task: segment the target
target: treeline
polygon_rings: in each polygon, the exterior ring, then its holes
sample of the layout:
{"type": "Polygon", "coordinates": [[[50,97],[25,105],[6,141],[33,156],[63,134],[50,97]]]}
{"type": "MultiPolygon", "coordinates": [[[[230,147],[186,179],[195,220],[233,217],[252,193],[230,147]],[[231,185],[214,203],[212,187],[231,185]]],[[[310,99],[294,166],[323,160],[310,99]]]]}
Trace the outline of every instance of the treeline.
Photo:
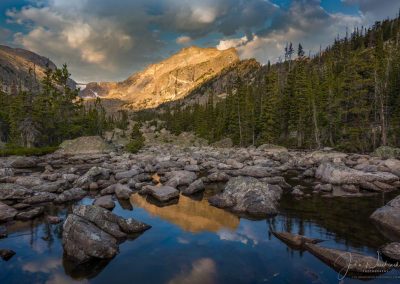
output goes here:
{"type": "Polygon", "coordinates": [[[127,115],[116,118],[107,116],[106,112],[99,99],[89,106],[84,104],[83,100],[78,95],[78,90],[70,88],[68,82],[70,75],[67,69],[66,64],[60,69],[53,70],[48,69],[45,77],[41,83],[41,87],[40,91],[35,90],[25,91],[21,91],[15,90],[10,93],[0,92],[0,141],[5,142],[9,148],[14,148],[22,147],[29,148],[38,147],[57,146],[66,139],[70,139],[86,135],[101,135],[107,130],[113,128],[115,124],[122,125],[126,125],[127,115]]]}
{"type": "Polygon", "coordinates": [[[312,57],[307,57],[301,45],[294,46],[289,42],[284,51],[285,59],[276,64],[263,67],[255,82],[242,81],[240,77],[228,91],[228,97],[224,100],[217,100],[217,94],[210,96],[207,104],[203,105],[165,107],[160,111],[142,112],[137,115],[141,119],[160,119],[165,121],[168,128],[178,134],[183,131],[192,131],[211,142],[227,137],[231,138],[236,145],[246,146],[267,143],[274,143],[296,148],[319,148],[325,146],[331,146],[349,151],[365,152],[370,151],[382,145],[400,146],[400,18],[376,23],[372,28],[358,28],[343,38],[337,38],[332,46],[312,57]]]}

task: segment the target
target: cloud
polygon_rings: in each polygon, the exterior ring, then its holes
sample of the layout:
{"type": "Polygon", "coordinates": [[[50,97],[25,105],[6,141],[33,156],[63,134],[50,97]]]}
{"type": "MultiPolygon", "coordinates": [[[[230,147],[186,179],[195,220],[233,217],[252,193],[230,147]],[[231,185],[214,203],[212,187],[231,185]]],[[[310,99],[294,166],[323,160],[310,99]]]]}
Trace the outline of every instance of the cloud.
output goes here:
{"type": "Polygon", "coordinates": [[[22,31],[14,34],[14,44],[31,50],[52,59],[58,65],[68,63],[73,77],[82,82],[107,80],[121,80],[127,78],[132,72],[141,70],[147,65],[158,61],[177,51],[183,45],[198,43],[202,45],[214,45],[221,49],[236,47],[243,58],[253,57],[264,63],[268,60],[276,61],[281,54],[285,43],[289,41],[296,43],[301,42],[306,49],[317,51],[320,45],[327,46],[338,33],[344,34],[347,26],[350,30],[356,25],[370,26],[375,20],[385,18],[397,12],[400,5],[391,0],[340,0],[347,5],[357,5],[360,10],[358,14],[352,15],[337,13],[329,13],[322,8],[320,0],[291,0],[289,7],[280,7],[267,0],[113,0],[47,0],[33,1],[27,0],[28,5],[22,8],[8,10],[6,14],[9,22],[23,26],[22,31]]]}
{"type": "Polygon", "coordinates": [[[388,17],[394,17],[398,14],[400,7],[400,2],[392,0],[378,0],[380,1],[374,0],[342,0],[343,3],[350,5],[355,5],[359,8],[361,13],[372,20],[382,20],[388,17]]]}
{"type": "Polygon", "coordinates": [[[14,34],[14,43],[50,58],[58,65],[68,62],[72,75],[82,81],[124,79],[134,71],[140,70],[146,65],[167,56],[171,44],[187,44],[192,40],[207,38],[208,35],[218,33],[228,36],[239,32],[248,33],[253,29],[260,29],[277,8],[267,0],[137,0],[133,1],[123,0],[110,1],[106,0],[44,0],[39,2],[31,0],[31,4],[19,9],[12,9],[7,11],[8,22],[24,26],[29,31],[14,34]]]}
{"type": "Polygon", "coordinates": [[[177,38],[176,41],[177,44],[183,44],[181,45],[189,44],[192,40],[192,38],[188,36],[181,36],[177,38]]]}
{"type": "Polygon", "coordinates": [[[306,50],[314,53],[318,52],[320,45],[324,47],[330,44],[338,34],[344,34],[347,28],[351,28],[362,24],[366,21],[362,15],[347,15],[339,13],[331,14],[324,10],[320,5],[320,1],[316,0],[294,0],[286,11],[280,9],[279,16],[274,18],[269,26],[256,32],[251,38],[245,37],[229,39],[227,40],[222,39],[216,47],[223,49],[236,46],[241,58],[257,58],[260,62],[265,63],[269,60],[276,63],[282,57],[284,48],[287,42],[292,42],[295,46],[300,42],[306,50]]]}
{"type": "Polygon", "coordinates": [[[217,268],[216,264],[214,260],[210,258],[202,258],[193,262],[191,270],[182,272],[169,281],[168,284],[196,284],[209,283],[207,284],[217,283],[216,280],[217,272],[217,268]]]}

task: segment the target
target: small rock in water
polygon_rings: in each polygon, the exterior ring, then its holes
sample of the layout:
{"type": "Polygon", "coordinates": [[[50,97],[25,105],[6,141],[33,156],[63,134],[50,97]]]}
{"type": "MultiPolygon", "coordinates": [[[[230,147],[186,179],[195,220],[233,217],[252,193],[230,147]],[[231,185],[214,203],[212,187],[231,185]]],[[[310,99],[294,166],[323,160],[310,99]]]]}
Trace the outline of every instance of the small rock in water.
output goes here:
{"type": "Polygon", "coordinates": [[[0,249],[0,256],[3,260],[7,261],[13,257],[16,253],[12,250],[6,249],[0,249]]]}
{"type": "Polygon", "coordinates": [[[47,216],[47,219],[50,224],[57,224],[62,222],[64,220],[60,217],[56,216],[47,216]]]}
{"type": "Polygon", "coordinates": [[[150,195],[156,199],[161,202],[166,202],[170,200],[175,199],[179,197],[179,191],[176,189],[172,187],[168,186],[159,186],[161,187],[155,186],[146,186],[142,191],[145,193],[150,195]]]}
{"type": "Polygon", "coordinates": [[[110,210],[114,209],[115,205],[114,201],[112,200],[112,196],[110,195],[107,195],[99,197],[94,200],[93,205],[99,206],[110,210]]]}

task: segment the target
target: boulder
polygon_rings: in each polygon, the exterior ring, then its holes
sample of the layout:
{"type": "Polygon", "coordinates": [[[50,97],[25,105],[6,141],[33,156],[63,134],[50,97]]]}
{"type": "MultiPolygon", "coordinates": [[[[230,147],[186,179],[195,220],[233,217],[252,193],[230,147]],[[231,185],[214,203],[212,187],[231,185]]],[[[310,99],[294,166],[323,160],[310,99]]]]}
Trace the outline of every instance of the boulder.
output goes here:
{"type": "Polygon", "coordinates": [[[40,177],[32,176],[19,176],[15,181],[16,184],[29,188],[32,188],[36,186],[40,186],[43,182],[43,181],[40,177]]]}
{"type": "Polygon", "coordinates": [[[221,208],[226,208],[239,213],[243,213],[259,217],[267,216],[277,214],[278,212],[277,206],[283,190],[278,186],[264,183],[252,177],[237,177],[229,180],[223,192],[208,199],[211,205],[221,208]]]}
{"type": "Polygon", "coordinates": [[[0,183],[0,200],[14,200],[23,199],[32,195],[33,191],[22,186],[17,184],[9,183],[0,183]]]}
{"type": "Polygon", "coordinates": [[[382,162],[383,166],[387,167],[390,172],[400,177],[400,160],[396,159],[389,159],[382,162]]]}
{"type": "Polygon", "coordinates": [[[227,182],[231,177],[227,174],[223,172],[217,172],[210,174],[207,178],[209,182],[227,182]]]}
{"type": "Polygon", "coordinates": [[[386,159],[400,158],[400,148],[396,148],[387,146],[382,146],[378,148],[371,154],[374,156],[386,159]]]}
{"type": "Polygon", "coordinates": [[[82,262],[88,261],[93,258],[104,259],[109,259],[114,257],[119,251],[117,239],[101,229],[89,221],[74,214],[70,214],[65,221],[63,228],[63,237],[62,241],[65,254],[76,261],[81,263],[82,262]]]}
{"type": "Polygon", "coordinates": [[[15,219],[24,221],[33,219],[43,214],[44,212],[44,208],[42,207],[36,207],[30,210],[26,211],[25,211],[18,213],[15,217],[15,219]]]}
{"type": "Polygon", "coordinates": [[[120,184],[117,184],[115,188],[115,195],[116,195],[118,199],[122,199],[124,200],[129,199],[131,195],[133,192],[128,186],[120,184]]]}
{"type": "Polygon", "coordinates": [[[271,175],[271,168],[256,166],[247,166],[234,172],[236,176],[246,176],[258,178],[270,177],[271,175]]]}
{"type": "Polygon", "coordinates": [[[80,200],[86,196],[87,194],[88,193],[84,190],[80,188],[72,188],[72,189],[64,191],[63,193],[58,196],[55,200],[56,203],[64,203],[64,202],[80,200]]]}
{"type": "Polygon", "coordinates": [[[370,182],[379,181],[385,183],[393,183],[399,180],[397,176],[387,172],[379,172],[373,173],[356,170],[343,165],[341,165],[330,163],[322,163],[318,168],[316,172],[316,177],[324,182],[337,185],[346,184],[360,184],[370,182]]]}
{"type": "Polygon", "coordinates": [[[13,168],[21,169],[28,168],[32,168],[36,167],[38,163],[39,163],[38,158],[34,157],[18,156],[13,156],[15,157],[10,157],[8,161],[9,161],[9,166],[13,168]]]}
{"type": "Polygon", "coordinates": [[[35,191],[47,192],[56,193],[60,193],[64,191],[64,190],[68,188],[69,184],[66,180],[59,180],[57,181],[44,183],[40,185],[32,187],[32,190],[35,191]]]}
{"type": "Polygon", "coordinates": [[[345,272],[347,275],[356,274],[380,274],[380,271],[388,271],[391,269],[390,265],[380,260],[370,256],[366,256],[359,253],[351,252],[328,248],[322,247],[321,246],[309,243],[305,243],[304,246],[308,251],[334,269],[344,274],[345,272]]]}
{"type": "Polygon", "coordinates": [[[121,172],[117,172],[115,175],[115,179],[117,180],[128,179],[133,177],[139,174],[139,171],[135,169],[132,169],[132,170],[121,172]]]}
{"type": "Polygon", "coordinates": [[[203,182],[202,179],[198,179],[192,183],[186,188],[181,191],[183,195],[193,195],[193,194],[201,192],[205,190],[205,187],[203,182]]]}
{"type": "Polygon", "coordinates": [[[17,215],[18,211],[12,207],[9,206],[1,202],[0,203],[0,222],[5,222],[15,219],[13,218],[17,215]]]}
{"type": "Polygon", "coordinates": [[[380,250],[383,255],[389,258],[398,262],[400,262],[400,243],[396,242],[394,242],[389,244],[388,244],[381,248],[381,250],[380,250]]]}
{"type": "Polygon", "coordinates": [[[14,172],[15,173],[13,169],[11,168],[0,168],[0,178],[9,177],[10,177],[14,176],[14,172]]]}
{"type": "Polygon", "coordinates": [[[399,195],[384,206],[374,211],[370,217],[378,226],[378,228],[382,229],[384,233],[392,239],[396,239],[400,237],[400,195],[399,195]]]}
{"type": "Polygon", "coordinates": [[[179,197],[179,191],[175,188],[168,186],[146,186],[143,190],[145,194],[148,194],[156,199],[161,202],[166,202],[179,197]]]}
{"type": "Polygon", "coordinates": [[[269,153],[275,153],[288,152],[288,149],[282,146],[280,146],[272,144],[263,144],[258,147],[257,150],[262,151],[269,153]]]}
{"type": "Polygon", "coordinates": [[[46,192],[38,192],[34,194],[34,195],[23,200],[23,203],[30,204],[36,204],[49,202],[53,201],[57,198],[57,194],[46,192]]]}
{"type": "Polygon", "coordinates": [[[112,146],[104,141],[105,140],[98,136],[88,136],[86,137],[80,137],[76,139],[72,140],[67,140],[63,142],[60,146],[60,148],[57,152],[61,154],[71,154],[75,155],[82,154],[94,154],[105,153],[110,152],[114,150],[112,146]]]}
{"type": "Polygon", "coordinates": [[[94,200],[93,205],[99,206],[103,208],[111,210],[114,209],[115,205],[114,201],[112,200],[112,196],[110,195],[107,195],[99,197],[94,200]]]}
{"type": "Polygon", "coordinates": [[[80,205],[73,208],[73,213],[68,215],[67,219],[64,224],[63,231],[62,241],[65,253],[69,257],[80,263],[90,260],[94,258],[99,259],[109,259],[115,256],[119,252],[118,242],[126,238],[127,234],[141,233],[151,227],[133,219],[125,219],[112,213],[105,209],[98,206],[88,205],[80,205]]]}
{"type": "Polygon", "coordinates": [[[84,175],[80,177],[74,182],[74,186],[79,187],[89,186],[90,183],[95,182],[100,179],[104,180],[108,180],[110,177],[110,170],[108,169],[103,168],[99,167],[93,167],[87,171],[84,175]]]}
{"type": "Polygon", "coordinates": [[[180,186],[189,185],[194,181],[196,180],[197,176],[194,172],[192,172],[183,170],[181,171],[173,171],[166,174],[166,179],[167,177],[168,181],[166,184],[167,186],[174,187],[180,186]]]}

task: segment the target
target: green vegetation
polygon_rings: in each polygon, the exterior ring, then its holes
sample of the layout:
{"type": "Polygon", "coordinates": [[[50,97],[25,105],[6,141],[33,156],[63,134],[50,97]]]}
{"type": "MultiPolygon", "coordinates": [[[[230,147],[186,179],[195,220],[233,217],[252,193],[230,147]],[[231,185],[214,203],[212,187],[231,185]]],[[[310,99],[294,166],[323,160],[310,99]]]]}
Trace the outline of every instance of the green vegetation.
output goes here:
{"type": "Polygon", "coordinates": [[[59,147],[44,147],[40,148],[12,148],[0,149],[0,156],[3,157],[15,155],[20,156],[40,156],[52,153],[59,149],[57,148],[59,147]]]}
{"type": "Polygon", "coordinates": [[[253,82],[238,79],[227,91],[228,97],[224,100],[216,100],[216,94],[209,96],[207,104],[163,106],[162,110],[138,112],[137,117],[142,120],[157,119],[166,121],[166,127],[176,134],[186,131],[193,131],[199,136],[213,142],[226,137],[231,138],[235,145],[247,146],[268,143],[278,144],[294,148],[319,148],[325,146],[331,146],[348,151],[367,152],[386,145],[396,146],[400,145],[400,18],[376,23],[372,28],[355,29],[353,33],[343,38],[337,38],[332,46],[312,57],[307,57],[302,46],[298,45],[296,58],[292,59],[295,49],[291,43],[286,46],[284,60],[273,65],[269,64],[260,69],[253,82]]]}
{"type": "MultiPolygon", "coordinates": [[[[112,129],[115,124],[126,127],[127,118],[125,113],[116,118],[107,116],[99,98],[90,104],[84,104],[83,100],[77,96],[79,91],[69,87],[68,83],[70,75],[65,64],[62,69],[53,70],[48,69],[45,77],[41,84],[40,90],[20,90],[13,88],[10,94],[0,91],[0,141],[7,143],[7,149],[1,151],[1,155],[20,154],[32,155],[35,153],[40,154],[50,152],[64,140],[89,135],[103,135],[104,131],[112,129]]],[[[32,80],[36,80],[36,76],[32,74],[32,80]]]]}
{"type": "Polygon", "coordinates": [[[130,137],[130,141],[125,147],[126,150],[131,153],[135,153],[139,152],[139,150],[143,148],[145,140],[144,136],[143,135],[140,130],[140,124],[138,123],[136,123],[133,127],[130,137]]]}

